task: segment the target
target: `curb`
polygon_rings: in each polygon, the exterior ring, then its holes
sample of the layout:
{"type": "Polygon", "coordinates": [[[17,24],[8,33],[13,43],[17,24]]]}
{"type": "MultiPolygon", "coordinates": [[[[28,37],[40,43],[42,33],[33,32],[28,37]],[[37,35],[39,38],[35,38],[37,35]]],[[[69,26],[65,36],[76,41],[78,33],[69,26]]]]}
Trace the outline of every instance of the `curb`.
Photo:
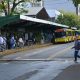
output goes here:
{"type": "Polygon", "coordinates": [[[0,59],[0,61],[54,61],[56,60],[52,60],[42,59],[17,59],[19,60],[15,59],[0,59]]]}
{"type": "Polygon", "coordinates": [[[34,49],[42,48],[43,47],[47,47],[53,45],[52,43],[48,43],[50,44],[38,45],[27,46],[23,48],[19,48],[8,50],[6,50],[2,52],[0,52],[0,57],[2,57],[10,54],[14,54],[18,52],[31,50],[34,49]]]}

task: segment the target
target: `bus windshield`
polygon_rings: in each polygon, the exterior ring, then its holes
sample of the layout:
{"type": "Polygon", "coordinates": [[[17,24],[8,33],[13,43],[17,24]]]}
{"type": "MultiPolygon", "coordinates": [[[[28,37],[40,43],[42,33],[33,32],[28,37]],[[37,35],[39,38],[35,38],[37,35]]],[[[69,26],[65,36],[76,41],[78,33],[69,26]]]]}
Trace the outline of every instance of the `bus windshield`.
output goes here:
{"type": "Polygon", "coordinates": [[[66,36],[66,32],[55,32],[55,37],[58,38],[66,36]]]}

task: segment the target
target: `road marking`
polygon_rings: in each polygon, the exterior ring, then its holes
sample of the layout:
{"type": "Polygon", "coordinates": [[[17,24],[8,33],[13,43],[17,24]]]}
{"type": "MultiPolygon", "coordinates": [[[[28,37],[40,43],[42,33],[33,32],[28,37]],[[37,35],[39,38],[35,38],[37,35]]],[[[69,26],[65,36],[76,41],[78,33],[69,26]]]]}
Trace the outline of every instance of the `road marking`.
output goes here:
{"type": "Polygon", "coordinates": [[[57,54],[54,54],[48,57],[47,60],[49,60],[57,56],[58,55],[59,55],[65,52],[73,47],[74,46],[71,46],[61,51],[57,52],[55,53],[57,54]]]}

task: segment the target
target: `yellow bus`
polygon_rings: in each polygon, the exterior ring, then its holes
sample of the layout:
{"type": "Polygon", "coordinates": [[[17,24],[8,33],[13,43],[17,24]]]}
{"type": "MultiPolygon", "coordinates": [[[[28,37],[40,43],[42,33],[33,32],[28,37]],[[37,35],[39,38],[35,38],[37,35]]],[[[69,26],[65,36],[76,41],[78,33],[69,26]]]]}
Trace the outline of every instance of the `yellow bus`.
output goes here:
{"type": "Polygon", "coordinates": [[[56,30],[55,31],[55,43],[59,43],[68,42],[74,41],[75,33],[75,31],[71,29],[58,29],[56,30]]]}

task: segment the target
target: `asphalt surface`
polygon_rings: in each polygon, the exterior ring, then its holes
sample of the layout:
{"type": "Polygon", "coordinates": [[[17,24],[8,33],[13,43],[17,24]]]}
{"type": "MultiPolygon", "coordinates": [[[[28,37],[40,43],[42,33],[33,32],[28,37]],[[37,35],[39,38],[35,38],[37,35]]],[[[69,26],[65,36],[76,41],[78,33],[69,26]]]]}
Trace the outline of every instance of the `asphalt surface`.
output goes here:
{"type": "Polygon", "coordinates": [[[75,64],[63,70],[65,71],[61,72],[55,79],[52,80],[80,80],[80,62],[77,64],[75,64]]]}
{"type": "Polygon", "coordinates": [[[60,73],[66,68],[72,64],[72,60],[71,62],[65,61],[19,61],[21,62],[17,61],[12,61],[10,62],[4,62],[0,63],[0,80],[53,80],[57,75],[58,77],[59,72],[60,73]]]}
{"type": "Polygon", "coordinates": [[[15,54],[8,55],[0,58],[0,59],[11,60],[49,60],[60,59],[73,58],[74,49],[73,51],[71,48],[73,45],[73,43],[68,43],[66,44],[62,44],[54,45],[44,48],[46,47],[43,48],[35,49],[27,51],[19,52],[18,52],[15,54]]]}
{"type": "MultiPolygon", "coordinates": [[[[74,62],[74,50],[70,48],[72,47],[74,43],[72,42],[73,43],[59,44],[50,46],[43,48],[35,49],[27,51],[19,52],[18,52],[15,54],[8,55],[0,58],[1,62],[0,60],[0,80],[58,80],[56,79],[61,80],[65,80],[67,73],[68,75],[68,71],[69,71],[67,67],[69,67],[69,66],[72,68],[69,68],[73,70],[70,70],[75,76],[74,72],[75,73],[77,73],[77,72],[79,69],[79,67],[77,66],[78,68],[77,67],[75,71],[74,68],[75,67],[71,67],[72,65],[76,65],[78,64],[79,66],[80,61],[78,59],[79,63],[75,63],[74,62]],[[65,73],[66,75],[62,75],[65,73]],[[63,76],[64,78],[61,77],[63,76]]],[[[69,75],[70,80],[74,80],[70,78],[71,77],[73,76],[70,76],[69,75]]],[[[68,77],[66,80],[69,80],[68,77]]],[[[74,79],[77,80],[77,79],[78,78],[74,79]]],[[[80,80],[80,78],[78,79],[80,80]]]]}

